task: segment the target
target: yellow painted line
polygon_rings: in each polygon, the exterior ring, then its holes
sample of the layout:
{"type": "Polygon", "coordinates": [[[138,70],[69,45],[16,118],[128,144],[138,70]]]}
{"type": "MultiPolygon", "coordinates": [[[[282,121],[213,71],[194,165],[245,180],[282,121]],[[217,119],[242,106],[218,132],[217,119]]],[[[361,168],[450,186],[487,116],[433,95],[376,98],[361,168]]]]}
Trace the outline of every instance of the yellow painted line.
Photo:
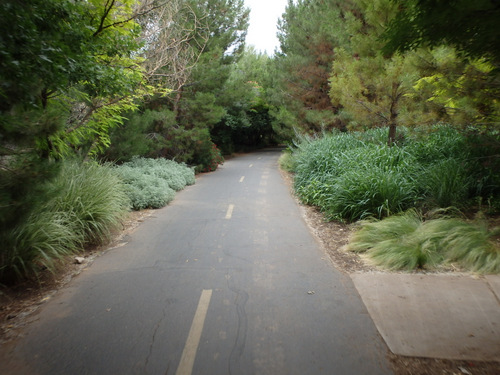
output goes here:
{"type": "Polygon", "coordinates": [[[208,308],[212,294],[212,290],[203,290],[199,302],[187,339],[176,374],[177,375],[191,375],[197,350],[200,340],[208,308]]]}
{"type": "Polygon", "coordinates": [[[246,176],[242,176],[239,181],[241,183],[244,181],[245,177],[246,176]]]}
{"type": "Polygon", "coordinates": [[[252,168],[253,166],[253,164],[251,164],[250,163],[249,168],[252,168]]]}
{"type": "Polygon", "coordinates": [[[230,204],[227,210],[226,214],[225,219],[231,219],[234,208],[234,204],[230,204]]]}

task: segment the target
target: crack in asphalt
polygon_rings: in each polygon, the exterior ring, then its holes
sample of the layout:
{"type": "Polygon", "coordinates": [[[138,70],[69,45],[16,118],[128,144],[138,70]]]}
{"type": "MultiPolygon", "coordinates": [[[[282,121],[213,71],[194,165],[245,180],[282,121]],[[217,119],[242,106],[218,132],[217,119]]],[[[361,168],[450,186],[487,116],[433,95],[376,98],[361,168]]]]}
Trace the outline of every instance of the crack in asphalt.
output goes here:
{"type": "MultiPolygon", "coordinates": [[[[150,358],[151,358],[153,349],[158,331],[162,323],[165,319],[167,314],[167,310],[166,308],[169,303],[168,299],[165,305],[162,311],[163,311],[162,317],[160,318],[155,327],[154,330],[149,348],[149,351],[145,361],[144,368],[147,374],[147,368],[150,358]]],[[[170,365],[168,363],[167,372],[164,373],[168,373],[168,369],[170,365]]]]}

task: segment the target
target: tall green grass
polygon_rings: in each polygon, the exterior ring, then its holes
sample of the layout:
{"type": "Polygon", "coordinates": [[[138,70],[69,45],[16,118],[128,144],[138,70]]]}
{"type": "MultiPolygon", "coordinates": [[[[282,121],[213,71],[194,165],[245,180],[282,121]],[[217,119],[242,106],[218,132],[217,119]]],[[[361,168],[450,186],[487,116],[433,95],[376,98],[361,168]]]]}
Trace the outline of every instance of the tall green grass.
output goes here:
{"type": "Polygon", "coordinates": [[[58,259],[64,256],[81,250],[84,245],[102,243],[108,240],[112,230],[118,227],[129,208],[129,201],[119,177],[111,166],[68,161],[64,163],[57,177],[43,187],[47,200],[38,202],[24,222],[19,225],[5,238],[0,256],[0,280],[30,277],[42,268],[53,270],[58,259]]]}
{"type": "Polygon", "coordinates": [[[3,236],[0,254],[0,280],[5,282],[30,277],[43,268],[54,270],[58,259],[81,250],[87,245],[101,244],[108,241],[113,230],[120,227],[122,220],[132,205],[136,209],[148,207],[161,207],[173,199],[175,192],[195,182],[194,170],[182,164],[163,159],[154,160],[137,158],[119,167],[72,161],[64,162],[57,177],[42,187],[45,199],[32,200],[38,203],[31,210],[25,221],[15,227],[13,231],[3,236]]]}
{"type": "Polygon", "coordinates": [[[122,183],[111,165],[100,165],[94,162],[81,164],[77,162],[66,162],[58,178],[51,184],[50,188],[57,196],[49,202],[49,204],[41,208],[45,211],[63,212],[69,214],[74,233],[80,233],[85,244],[100,244],[108,240],[112,230],[119,226],[124,215],[129,211],[130,203],[122,183]]]}
{"type": "Polygon", "coordinates": [[[469,197],[469,191],[474,182],[470,174],[470,163],[465,160],[461,160],[458,158],[449,157],[421,167],[421,172],[416,175],[416,183],[422,191],[422,195],[430,206],[441,207],[458,206],[463,207],[465,202],[469,197]]]}
{"type": "Polygon", "coordinates": [[[415,204],[418,198],[418,193],[412,178],[416,172],[415,158],[403,148],[397,147],[390,148],[381,142],[380,132],[377,128],[372,139],[369,132],[362,137],[358,134],[335,133],[316,140],[309,141],[299,147],[294,155],[295,175],[294,184],[297,194],[305,203],[318,206],[332,219],[347,221],[354,221],[370,216],[383,217],[408,208],[415,204]],[[365,140],[376,140],[372,143],[365,140]]]}
{"type": "Polygon", "coordinates": [[[489,211],[495,211],[500,193],[500,170],[493,167],[498,164],[499,134],[488,134],[485,138],[477,132],[466,132],[444,125],[439,125],[431,128],[399,129],[399,139],[393,147],[386,146],[387,129],[375,129],[364,132],[322,134],[319,138],[301,138],[288,164],[295,173],[294,186],[297,194],[304,203],[317,206],[323,211],[328,219],[352,222],[363,220],[360,230],[356,232],[349,246],[352,251],[366,252],[378,264],[390,269],[405,270],[437,267],[444,264],[453,263],[470,270],[481,273],[500,273],[500,251],[497,237],[499,230],[489,230],[485,224],[480,222],[467,222],[458,218],[442,217],[431,220],[424,220],[420,212],[428,212],[441,208],[470,209],[471,202],[486,202],[489,211]]]}
{"type": "MultiPolygon", "coordinates": [[[[403,211],[412,207],[425,207],[429,209],[437,207],[462,206],[473,197],[471,192],[479,191],[478,184],[484,180],[480,177],[477,159],[471,158],[465,134],[446,126],[436,126],[426,133],[404,129],[400,133],[401,137],[394,147],[388,147],[385,143],[388,129],[375,129],[364,132],[323,134],[321,138],[302,138],[288,163],[295,173],[294,186],[298,196],[305,203],[317,206],[332,219],[351,222],[369,217],[381,218],[403,211]]],[[[491,177],[487,181],[495,181],[491,177]]]]}
{"type": "Polygon", "coordinates": [[[465,269],[480,273],[500,273],[500,247],[496,238],[500,233],[499,229],[488,230],[487,224],[480,222],[467,222],[457,218],[448,217],[426,220],[415,210],[410,210],[404,213],[390,217],[380,221],[372,221],[360,222],[360,229],[354,233],[347,248],[352,251],[367,253],[376,264],[389,269],[398,270],[432,269],[442,265],[454,263],[465,269]]]}

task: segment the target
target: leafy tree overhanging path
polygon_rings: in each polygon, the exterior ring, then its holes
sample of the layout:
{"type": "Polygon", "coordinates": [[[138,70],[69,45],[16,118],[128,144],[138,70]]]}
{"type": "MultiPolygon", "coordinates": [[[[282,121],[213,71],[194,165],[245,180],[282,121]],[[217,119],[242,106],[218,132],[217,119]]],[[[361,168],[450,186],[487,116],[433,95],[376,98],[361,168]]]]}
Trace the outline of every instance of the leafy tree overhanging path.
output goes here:
{"type": "Polygon", "coordinates": [[[2,349],[4,359],[0,360],[0,372],[7,373],[2,367],[15,368],[16,373],[65,374],[111,373],[128,374],[198,373],[211,374],[312,374],[326,373],[347,374],[391,374],[385,355],[387,350],[349,278],[334,269],[308,231],[298,208],[281,178],[277,165],[278,152],[267,151],[229,160],[218,173],[201,176],[195,185],[180,193],[171,205],[158,211],[131,235],[124,246],[107,252],[48,303],[18,341],[2,349]]]}

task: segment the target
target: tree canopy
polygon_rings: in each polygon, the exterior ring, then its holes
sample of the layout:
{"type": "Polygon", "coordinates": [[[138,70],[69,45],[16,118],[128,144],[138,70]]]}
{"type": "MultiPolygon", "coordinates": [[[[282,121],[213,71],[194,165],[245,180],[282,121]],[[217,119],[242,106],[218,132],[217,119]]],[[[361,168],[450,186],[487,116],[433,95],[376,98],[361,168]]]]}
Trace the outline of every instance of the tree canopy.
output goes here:
{"type": "Polygon", "coordinates": [[[397,14],[392,20],[383,37],[387,41],[385,52],[404,51],[423,46],[451,45],[468,56],[475,58],[484,57],[498,65],[500,61],[500,30],[497,23],[500,18],[500,2],[493,0],[478,0],[474,1],[464,0],[392,0],[399,8],[397,14]]]}

